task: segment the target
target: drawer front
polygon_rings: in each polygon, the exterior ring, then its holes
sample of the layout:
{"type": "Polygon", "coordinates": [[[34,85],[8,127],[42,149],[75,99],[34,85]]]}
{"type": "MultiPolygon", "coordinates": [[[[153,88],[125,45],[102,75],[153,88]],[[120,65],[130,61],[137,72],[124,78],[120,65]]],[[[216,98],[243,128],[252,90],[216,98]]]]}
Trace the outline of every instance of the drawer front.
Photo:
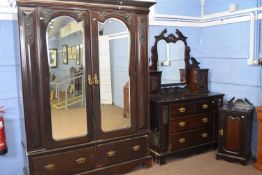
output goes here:
{"type": "Polygon", "coordinates": [[[214,101],[210,100],[204,100],[202,101],[196,102],[196,112],[206,112],[214,110],[214,101]]]}
{"type": "Polygon", "coordinates": [[[214,127],[209,127],[205,128],[182,133],[178,134],[175,134],[171,135],[170,139],[171,149],[173,151],[179,149],[185,148],[189,146],[192,146],[210,142],[214,140],[214,127]]]}
{"type": "Polygon", "coordinates": [[[174,117],[185,115],[193,114],[195,111],[195,104],[193,103],[181,103],[177,104],[173,104],[169,105],[170,111],[170,116],[171,118],[174,117]]]}
{"type": "Polygon", "coordinates": [[[201,114],[193,115],[185,117],[175,118],[171,119],[170,122],[169,128],[171,133],[193,129],[204,127],[210,125],[212,125],[214,121],[214,113],[203,113],[201,114]]]}
{"type": "Polygon", "coordinates": [[[123,140],[111,143],[109,143],[98,145],[97,150],[97,166],[99,167],[103,167],[103,166],[121,162],[137,158],[148,155],[148,148],[149,150],[148,141],[148,136],[145,136],[141,137],[123,140]]]}
{"type": "Polygon", "coordinates": [[[95,165],[95,151],[94,147],[89,147],[91,148],[88,148],[72,151],[55,154],[51,155],[33,158],[32,159],[33,175],[70,175],[75,173],[79,173],[88,170],[93,169],[95,165]]]}

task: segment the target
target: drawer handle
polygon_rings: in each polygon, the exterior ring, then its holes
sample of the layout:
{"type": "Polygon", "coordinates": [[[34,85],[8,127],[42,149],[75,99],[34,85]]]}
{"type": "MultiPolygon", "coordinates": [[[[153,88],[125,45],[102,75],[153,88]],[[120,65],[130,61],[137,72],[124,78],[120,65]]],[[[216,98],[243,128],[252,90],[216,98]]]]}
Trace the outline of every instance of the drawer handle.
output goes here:
{"type": "Polygon", "coordinates": [[[186,122],[182,121],[183,122],[179,122],[179,126],[182,127],[184,127],[186,124],[186,122]]]}
{"type": "Polygon", "coordinates": [[[48,171],[51,171],[55,169],[55,164],[49,164],[43,167],[48,171]]]}
{"type": "Polygon", "coordinates": [[[208,109],[209,105],[208,107],[208,104],[203,104],[202,107],[202,109],[208,109]]]}
{"type": "Polygon", "coordinates": [[[110,151],[105,154],[109,157],[114,157],[116,155],[116,151],[110,151]]]}
{"type": "Polygon", "coordinates": [[[139,151],[141,146],[139,145],[135,145],[137,146],[133,146],[132,149],[135,153],[136,152],[139,151]]]}
{"type": "Polygon", "coordinates": [[[178,109],[180,110],[179,111],[182,113],[184,113],[186,110],[186,108],[182,107],[178,109]]]}
{"type": "Polygon", "coordinates": [[[219,133],[222,137],[224,133],[224,131],[225,130],[221,129],[220,128],[219,133]]]}
{"type": "Polygon", "coordinates": [[[81,164],[86,163],[86,158],[81,157],[76,160],[74,161],[78,164],[81,164]]]}
{"type": "Polygon", "coordinates": [[[208,134],[207,133],[203,133],[201,134],[202,138],[207,138],[208,136],[208,134]]]}
{"type": "Polygon", "coordinates": [[[202,122],[204,123],[208,123],[208,118],[204,117],[206,118],[202,118],[202,122]]]}
{"type": "Polygon", "coordinates": [[[179,141],[179,143],[185,143],[186,139],[184,138],[180,138],[179,141]]]}

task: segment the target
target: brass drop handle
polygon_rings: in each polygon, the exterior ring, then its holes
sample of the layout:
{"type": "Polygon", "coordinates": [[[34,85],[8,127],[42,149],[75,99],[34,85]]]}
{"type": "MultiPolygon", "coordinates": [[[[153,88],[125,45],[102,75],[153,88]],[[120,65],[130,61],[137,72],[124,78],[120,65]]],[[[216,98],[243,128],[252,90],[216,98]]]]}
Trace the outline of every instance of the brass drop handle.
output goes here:
{"type": "Polygon", "coordinates": [[[51,171],[55,169],[55,164],[50,164],[52,163],[49,164],[43,167],[46,169],[44,170],[51,171]]]}
{"type": "Polygon", "coordinates": [[[185,143],[186,139],[184,138],[180,138],[179,141],[179,143],[185,143]]]}
{"type": "Polygon", "coordinates": [[[202,107],[202,109],[208,109],[209,105],[208,107],[208,104],[203,104],[202,107]]]}
{"type": "Polygon", "coordinates": [[[208,134],[206,133],[202,133],[201,136],[203,138],[207,138],[208,136],[208,134]]]}
{"type": "Polygon", "coordinates": [[[204,117],[206,118],[202,118],[202,122],[205,123],[209,122],[208,121],[208,118],[204,117]]]}
{"type": "Polygon", "coordinates": [[[179,126],[182,127],[183,127],[187,124],[186,123],[185,121],[181,121],[180,123],[179,121],[179,126]]]}
{"type": "Polygon", "coordinates": [[[86,163],[86,158],[81,157],[79,158],[74,161],[78,164],[82,164],[86,163]]]}
{"type": "Polygon", "coordinates": [[[99,84],[98,75],[96,74],[94,74],[94,84],[97,85],[99,84]]]}
{"type": "Polygon", "coordinates": [[[139,151],[141,147],[140,145],[136,145],[132,147],[132,150],[135,152],[139,151]]]}
{"type": "Polygon", "coordinates": [[[186,110],[186,108],[182,107],[178,109],[181,113],[185,112],[186,110]]]}
{"type": "Polygon", "coordinates": [[[224,131],[225,130],[221,129],[220,128],[219,133],[222,137],[224,133],[224,131]]]}
{"type": "Polygon", "coordinates": [[[114,157],[116,155],[116,151],[110,151],[105,154],[109,157],[114,157]]]}
{"type": "Polygon", "coordinates": [[[94,82],[91,77],[91,75],[88,75],[88,83],[91,87],[94,83],[94,82]]]}

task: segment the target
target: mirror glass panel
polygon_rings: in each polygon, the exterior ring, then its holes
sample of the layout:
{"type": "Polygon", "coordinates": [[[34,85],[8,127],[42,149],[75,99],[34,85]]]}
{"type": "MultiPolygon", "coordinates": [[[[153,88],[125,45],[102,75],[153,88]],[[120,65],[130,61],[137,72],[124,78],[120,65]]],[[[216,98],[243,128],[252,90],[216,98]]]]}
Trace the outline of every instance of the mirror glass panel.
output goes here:
{"type": "Polygon", "coordinates": [[[130,34],[128,29],[125,23],[115,18],[109,18],[103,23],[99,22],[98,26],[99,38],[99,69],[100,91],[101,113],[101,123],[102,131],[107,132],[129,128],[131,127],[130,100],[130,83],[129,72],[130,50],[130,34]]]}
{"type": "Polygon", "coordinates": [[[157,45],[158,59],[158,70],[163,72],[162,73],[161,82],[163,84],[184,83],[185,83],[185,75],[182,73],[185,68],[185,46],[184,42],[180,40],[175,43],[169,42],[171,43],[169,43],[162,39],[163,40],[158,41],[157,45]]]}
{"type": "Polygon", "coordinates": [[[48,50],[48,56],[50,79],[50,103],[51,111],[52,135],[54,140],[62,140],[79,137],[86,136],[88,131],[87,126],[86,98],[85,83],[85,72],[83,50],[83,22],[78,22],[72,18],[67,16],[61,16],[52,20],[48,25],[46,34],[48,50]]]}

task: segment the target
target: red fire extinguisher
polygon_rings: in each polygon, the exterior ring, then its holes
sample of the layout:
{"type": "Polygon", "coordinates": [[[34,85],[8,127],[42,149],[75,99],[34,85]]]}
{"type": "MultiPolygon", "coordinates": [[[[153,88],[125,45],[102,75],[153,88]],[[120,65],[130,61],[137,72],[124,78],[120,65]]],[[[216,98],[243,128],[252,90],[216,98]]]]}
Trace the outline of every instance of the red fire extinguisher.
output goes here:
{"type": "Polygon", "coordinates": [[[8,153],[7,152],[7,147],[5,135],[4,122],[4,121],[3,117],[0,117],[0,155],[8,153]]]}

